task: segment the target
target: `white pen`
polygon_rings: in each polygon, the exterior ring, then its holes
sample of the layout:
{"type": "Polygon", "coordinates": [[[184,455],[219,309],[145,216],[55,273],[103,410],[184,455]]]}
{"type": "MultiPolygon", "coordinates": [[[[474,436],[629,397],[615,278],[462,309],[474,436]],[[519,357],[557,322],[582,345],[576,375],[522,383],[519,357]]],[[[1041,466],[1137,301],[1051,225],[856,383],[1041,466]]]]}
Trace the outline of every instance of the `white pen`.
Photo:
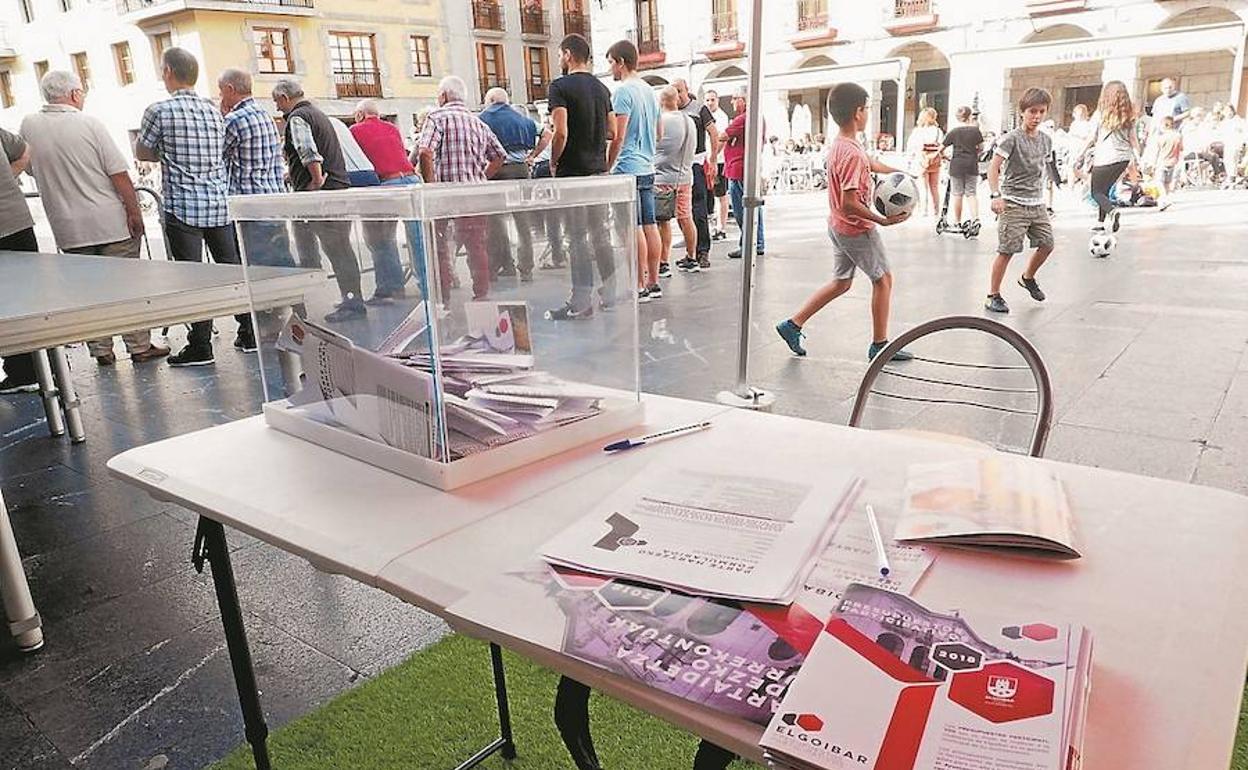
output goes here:
{"type": "Polygon", "coordinates": [[[865,507],[868,520],[877,555],[877,564],[882,577],[887,577],[891,571],[881,534],[878,522],[873,508],[869,503],[865,507]]]}
{"type": "Polygon", "coordinates": [[[618,441],[604,447],[605,452],[614,452],[642,446],[650,443],[680,436],[697,431],[703,430],[711,427],[712,422],[706,421],[662,431],[639,437],[618,441]]]}

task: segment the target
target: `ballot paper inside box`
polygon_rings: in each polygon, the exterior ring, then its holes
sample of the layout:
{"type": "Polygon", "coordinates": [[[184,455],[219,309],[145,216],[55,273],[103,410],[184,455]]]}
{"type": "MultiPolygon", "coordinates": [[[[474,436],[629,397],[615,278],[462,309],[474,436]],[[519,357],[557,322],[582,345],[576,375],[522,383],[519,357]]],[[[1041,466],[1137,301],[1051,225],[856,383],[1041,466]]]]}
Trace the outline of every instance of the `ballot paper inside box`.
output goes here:
{"type": "Polygon", "coordinates": [[[434,486],[449,490],[630,429],[641,423],[635,252],[635,188],[628,179],[603,178],[455,184],[398,185],[328,192],[233,197],[229,200],[247,271],[259,266],[314,270],[315,279],[301,304],[253,313],[266,403],[264,411],[269,426],[434,486]]]}

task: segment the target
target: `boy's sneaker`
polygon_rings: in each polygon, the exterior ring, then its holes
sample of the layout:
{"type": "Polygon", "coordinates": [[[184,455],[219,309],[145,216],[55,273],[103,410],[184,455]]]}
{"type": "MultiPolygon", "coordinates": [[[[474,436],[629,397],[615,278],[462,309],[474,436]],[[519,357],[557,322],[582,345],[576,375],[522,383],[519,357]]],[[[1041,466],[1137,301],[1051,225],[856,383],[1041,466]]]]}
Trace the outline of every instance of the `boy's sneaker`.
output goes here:
{"type": "Polygon", "coordinates": [[[795,324],[790,318],[775,325],[776,330],[779,335],[785,342],[793,353],[798,356],[806,356],[806,351],[801,344],[801,340],[804,335],[800,327],[795,324]]]}
{"type": "MultiPolygon", "coordinates": [[[[888,340],[880,342],[872,342],[869,347],[868,352],[868,361],[873,361],[876,356],[889,344],[888,340]]],[[[914,356],[913,354],[903,349],[898,351],[892,356],[891,361],[901,362],[913,360],[914,356]]]]}
{"type": "Polygon", "coordinates": [[[637,295],[637,302],[640,304],[645,304],[650,302],[650,294],[648,289],[644,288],[638,290],[637,295]]]}
{"type": "Polygon", "coordinates": [[[357,299],[344,301],[337,309],[331,312],[324,317],[325,321],[331,323],[343,322],[367,316],[367,308],[363,301],[357,299]]]}
{"type": "Polygon", "coordinates": [[[1018,284],[1027,290],[1034,301],[1043,302],[1047,297],[1038,285],[1037,281],[1033,278],[1020,277],[1018,284]]]}
{"type": "Polygon", "coordinates": [[[252,353],[258,351],[258,346],[254,334],[250,332],[246,333],[241,332],[237,334],[233,344],[234,348],[245,353],[252,353]]]}
{"type": "Polygon", "coordinates": [[[672,273],[670,266],[668,262],[661,262],[658,271],[658,276],[661,278],[667,278],[671,277],[672,273]]]}
{"type": "Polygon", "coordinates": [[[569,300],[560,308],[546,311],[545,316],[546,320],[586,320],[592,318],[593,314],[593,309],[592,305],[581,310],[577,310],[569,300]]]}
{"type": "Polygon", "coordinates": [[[647,288],[648,297],[652,300],[660,300],[663,296],[663,291],[661,287],[658,283],[656,283],[647,288]]]}
{"type": "Polygon", "coordinates": [[[1000,294],[990,294],[985,301],[985,308],[992,312],[1007,314],[1010,312],[1007,304],[1000,294]]]}
{"type": "Polygon", "coordinates": [[[180,352],[169,357],[168,362],[170,366],[175,367],[203,366],[215,364],[214,350],[209,346],[198,348],[188,345],[180,352]]]}
{"type": "Polygon", "coordinates": [[[1110,211],[1111,232],[1116,233],[1120,230],[1120,211],[1116,208],[1110,211]]]}
{"type": "Polygon", "coordinates": [[[709,270],[711,266],[709,254],[702,254],[698,256],[697,261],[698,270],[701,271],[709,270]]]}
{"type": "Polygon", "coordinates": [[[9,377],[5,377],[0,383],[0,395],[9,395],[23,393],[32,393],[39,391],[39,384],[35,381],[19,381],[9,377]]]}
{"type": "Polygon", "coordinates": [[[688,257],[680,259],[676,264],[676,268],[682,272],[698,272],[698,265],[697,261],[688,257]]]}

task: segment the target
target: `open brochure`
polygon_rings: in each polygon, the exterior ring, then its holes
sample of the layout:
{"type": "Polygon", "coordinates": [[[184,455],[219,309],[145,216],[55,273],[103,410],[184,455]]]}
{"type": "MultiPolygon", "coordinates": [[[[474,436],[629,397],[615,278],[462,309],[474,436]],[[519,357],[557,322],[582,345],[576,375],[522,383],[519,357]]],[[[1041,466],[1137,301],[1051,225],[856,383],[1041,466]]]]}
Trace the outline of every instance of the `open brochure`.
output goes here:
{"type": "Polygon", "coordinates": [[[542,547],[541,554],[550,563],[610,576],[630,578],[699,595],[786,604],[796,597],[832,533],[839,514],[845,513],[861,482],[848,473],[831,470],[819,477],[797,480],[735,470],[728,472],[690,458],[688,463],[651,465],[542,547]]]}
{"type": "Polygon", "coordinates": [[[1090,681],[1092,638],[1085,628],[1027,614],[982,615],[977,612],[936,613],[901,595],[862,585],[851,585],[831,619],[823,627],[760,742],[774,767],[802,770],[832,770],[840,768],[958,770],[986,768],[1016,770],[1074,770],[1079,766],[1090,681]]]}
{"type": "Polygon", "coordinates": [[[903,512],[895,532],[898,541],[934,543],[962,546],[1000,548],[1027,554],[1069,559],[1080,558],[1075,542],[1075,527],[1064,486],[1051,467],[1021,458],[992,458],[910,466],[908,474],[903,512]]]}

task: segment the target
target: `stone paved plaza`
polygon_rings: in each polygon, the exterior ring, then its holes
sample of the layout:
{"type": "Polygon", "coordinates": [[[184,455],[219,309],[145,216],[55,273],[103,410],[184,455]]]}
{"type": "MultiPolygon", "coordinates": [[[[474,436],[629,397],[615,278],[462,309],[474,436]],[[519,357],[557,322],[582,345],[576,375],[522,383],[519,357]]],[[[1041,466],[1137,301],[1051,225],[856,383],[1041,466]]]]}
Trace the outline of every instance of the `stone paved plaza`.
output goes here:
{"type": "MultiPolygon", "coordinates": [[[[81,348],[72,353],[90,440],[78,448],[47,436],[37,397],[0,399],[0,481],[47,633],[48,647],[35,657],[20,657],[6,637],[0,640],[0,768],[90,768],[198,767],[223,755],[242,739],[241,723],[210,580],[189,567],[194,515],[154,500],[108,476],[104,462],[125,448],[254,414],[262,397],[254,359],[230,349],[234,323],[220,319],[216,368],[174,371],[161,363],[98,370],[81,348]]],[[[1085,251],[1090,214],[1077,204],[1059,205],[1057,252],[1039,277],[1050,299],[1035,304],[1011,281],[1004,292],[1015,311],[1003,320],[1035,343],[1051,371],[1056,411],[1047,457],[1248,492],[1248,258],[1242,245],[1248,230],[1248,193],[1203,191],[1181,194],[1168,211],[1128,212],[1116,254],[1096,261],[1085,251]]],[[[321,574],[304,562],[236,533],[229,534],[269,725],[278,726],[399,661],[445,632],[439,620],[344,579],[321,574]]],[[[808,325],[807,359],[792,357],[771,328],[827,276],[830,260],[824,226],[826,199],[813,194],[772,197],[766,206],[768,249],[757,270],[750,362],[751,383],[777,394],[777,412],[843,423],[867,362],[870,286],[862,281],[808,325]]],[[[670,277],[664,300],[641,307],[643,387],[650,392],[707,400],[734,382],[741,264],[725,259],[729,244],[718,243],[711,272],[670,277]]],[[[977,242],[937,235],[927,220],[910,222],[884,233],[896,276],[893,333],[934,317],[981,313],[995,237],[990,224],[977,242]]],[[[1025,443],[1029,425],[1015,416],[905,402],[873,411],[874,426],[949,431],[1012,447],[1025,443]]],[[[975,343],[950,337],[946,351],[934,340],[931,354],[953,358],[984,351],[975,343]]],[[[553,302],[566,286],[563,275],[539,275],[553,302]]],[[[173,329],[175,347],[185,332],[173,329]]]]}

